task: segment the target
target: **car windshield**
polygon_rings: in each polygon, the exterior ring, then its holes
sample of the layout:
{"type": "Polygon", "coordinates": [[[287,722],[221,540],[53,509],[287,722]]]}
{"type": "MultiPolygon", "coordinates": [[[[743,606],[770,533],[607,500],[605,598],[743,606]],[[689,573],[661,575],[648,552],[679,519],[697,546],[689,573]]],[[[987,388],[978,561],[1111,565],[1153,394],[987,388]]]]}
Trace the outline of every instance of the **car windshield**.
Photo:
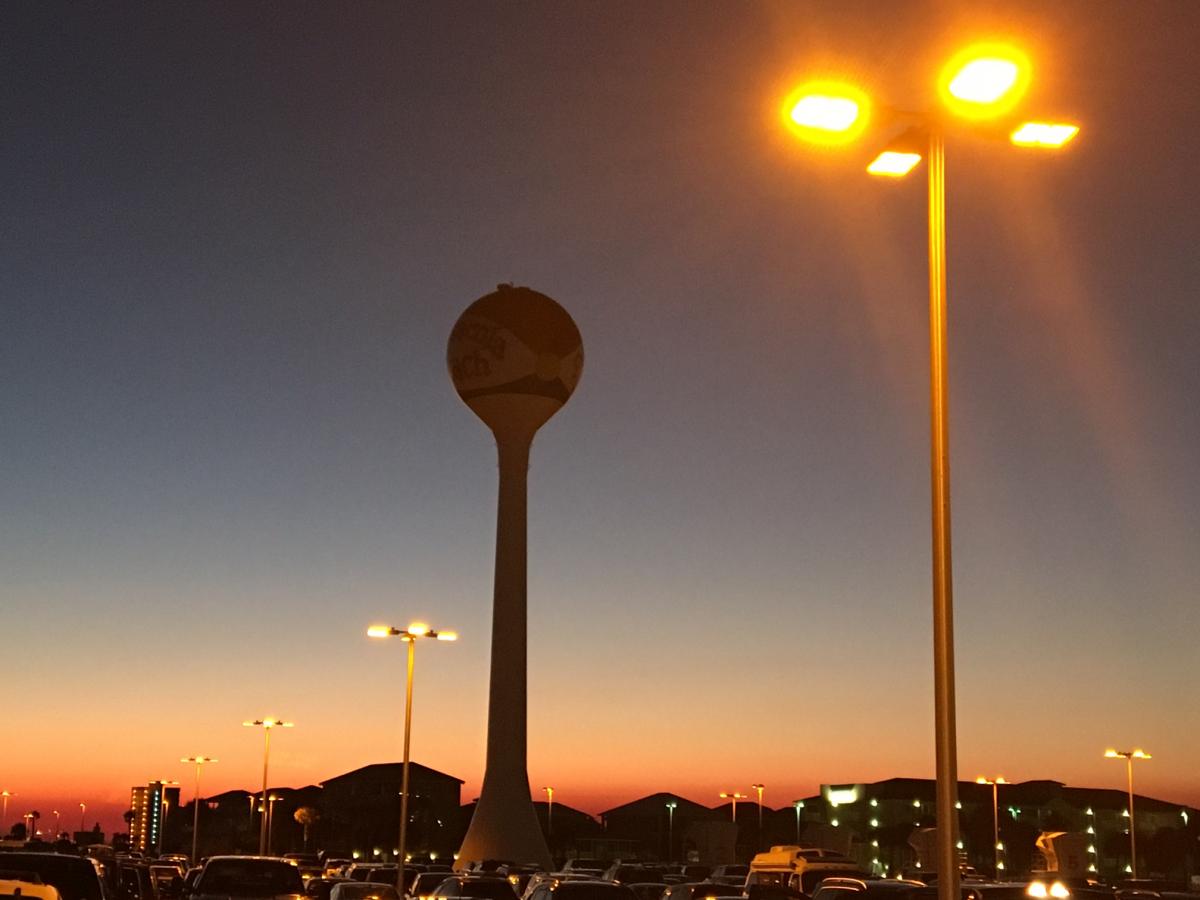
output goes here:
{"type": "Polygon", "coordinates": [[[7,870],[15,870],[34,874],[44,883],[56,887],[64,900],[104,900],[100,880],[95,868],[89,860],[53,854],[29,853],[5,853],[0,861],[0,865],[7,870]]]}
{"type": "Polygon", "coordinates": [[[256,897],[303,892],[302,880],[298,869],[290,864],[271,860],[255,859],[224,859],[210,861],[202,872],[197,885],[197,894],[219,894],[256,897]]]}

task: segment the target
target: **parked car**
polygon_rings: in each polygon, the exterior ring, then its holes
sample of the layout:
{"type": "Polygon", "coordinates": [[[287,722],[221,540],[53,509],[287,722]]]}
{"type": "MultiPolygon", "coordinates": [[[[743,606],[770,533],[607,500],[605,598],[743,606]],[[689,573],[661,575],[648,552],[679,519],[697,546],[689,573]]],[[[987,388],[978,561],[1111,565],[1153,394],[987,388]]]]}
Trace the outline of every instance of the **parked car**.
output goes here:
{"type": "Polygon", "coordinates": [[[399,900],[398,892],[393,884],[366,882],[344,881],[333,886],[330,895],[330,900],[399,900]]]}
{"type": "Polygon", "coordinates": [[[477,898],[477,900],[517,900],[517,895],[511,884],[506,878],[486,875],[459,874],[447,877],[429,896],[435,900],[440,900],[440,898],[477,898]]]}
{"type": "Polygon", "coordinates": [[[710,900],[710,898],[741,897],[743,892],[742,888],[738,885],[708,881],[677,884],[669,886],[662,894],[662,900],[710,900]]]}
{"type": "Polygon", "coordinates": [[[312,900],[328,900],[334,884],[345,882],[346,878],[323,876],[316,876],[305,882],[305,895],[312,900]]]}
{"type": "Polygon", "coordinates": [[[451,876],[451,872],[441,871],[428,871],[426,872],[418,873],[414,881],[410,884],[407,896],[411,900],[427,900],[441,883],[451,876]]]}
{"type": "Polygon", "coordinates": [[[57,889],[63,900],[105,900],[105,893],[97,863],[89,858],[56,853],[39,853],[17,851],[0,853],[0,868],[9,873],[24,873],[35,877],[31,879],[23,876],[20,880],[29,880],[52,886],[57,889]]]}
{"type": "Polygon", "coordinates": [[[304,900],[304,888],[298,867],[282,859],[256,856],[215,856],[206,862],[198,879],[190,900],[239,900],[243,898],[257,898],[273,897],[282,900],[304,900]]]}
{"type": "Polygon", "coordinates": [[[529,900],[534,890],[541,885],[554,881],[592,881],[599,880],[599,873],[590,873],[586,870],[578,870],[571,872],[558,872],[554,873],[540,872],[533,875],[527,883],[524,891],[521,895],[521,900],[529,900]]]}
{"type": "Polygon", "coordinates": [[[637,896],[628,886],[613,882],[582,880],[556,880],[539,885],[531,895],[530,900],[637,900],[637,896]]]}
{"type": "Polygon", "coordinates": [[[655,882],[636,882],[625,885],[632,890],[639,900],[661,900],[665,887],[663,883],[655,882]]]}
{"type": "Polygon", "coordinates": [[[750,866],[738,864],[717,865],[712,871],[709,877],[709,882],[743,885],[750,870],[750,866]]]}
{"type": "Polygon", "coordinates": [[[61,896],[56,888],[51,885],[17,879],[12,879],[5,877],[3,871],[0,871],[0,900],[60,900],[61,896]]]}
{"type": "MultiPolygon", "coordinates": [[[[861,879],[849,877],[831,877],[824,880],[812,895],[813,900],[899,900],[937,900],[937,887],[912,879],[861,879]]],[[[980,883],[961,886],[961,900],[982,900],[980,889],[1005,886],[980,883]]],[[[993,900],[1015,900],[998,892],[993,900]]]]}
{"type": "Polygon", "coordinates": [[[654,882],[665,885],[662,868],[633,863],[627,863],[615,862],[601,876],[603,880],[622,884],[654,882]]]}

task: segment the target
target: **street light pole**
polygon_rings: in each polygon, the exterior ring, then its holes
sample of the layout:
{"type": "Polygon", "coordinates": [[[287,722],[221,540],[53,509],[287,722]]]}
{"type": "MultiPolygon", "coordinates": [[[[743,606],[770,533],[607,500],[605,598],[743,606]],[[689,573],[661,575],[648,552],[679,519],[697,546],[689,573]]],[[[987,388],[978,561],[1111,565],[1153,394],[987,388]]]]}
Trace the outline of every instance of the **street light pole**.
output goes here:
{"type": "Polygon", "coordinates": [[[270,739],[271,730],[275,727],[294,728],[294,723],[268,717],[256,720],[242,722],[245,727],[262,727],[264,731],[264,756],[262,794],[259,854],[266,855],[268,844],[268,782],[270,739]]]}
{"type": "Polygon", "coordinates": [[[79,802],[79,807],[81,811],[80,832],[83,832],[85,829],[85,824],[86,804],[83,802],[79,802]]]}
{"type": "MultiPolygon", "coordinates": [[[[957,844],[957,753],[956,742],[948,406],[945,169],[944,119],[936,115],[893,112],[890,120],[910,125],[900,142],[910,143],[913,135],[927,134],[930,378],[932,582],[933,622],[938,899],[959,900],[959,868],[957,844]]],[[[1014,47],[993,43],[969,47],[944,67],[938,87],[943,99],[955,113],[975,121],[1007,115],[1028,86],[1028,60],[1014,47]]],[[[785,123],[804,139],[826,144],[844,144],[857,138],[868,122],[869,100],[861,90],[827,81],[802,86],[784,101],[785,123]]],[[[1026,122],[1008,134],[1016,146],[1060,148],[1073,139],[1080,128],[1066,123],[1026,122]]],[[[901,178],[921,160],[921,153],[907,147],[882,151],[866,169],[870,174],[901,178]]]]}
{"type": "Polygon", "coordinates": [[[406,682],[401,794],[396,892],[403,898],[406,890],[405,869],[406,869],[410,755],[410,744],[412,713],[413,682],[415,659],[415,643],[418,638],[425,637],[443,641],[457,641],[457,633],[450,631],[436,632],[423,623],[412,623],[404,630],[388,626],[370,626],[367,631],[368,636],[376,638],[398,637],[407,644],[406,682]]]}
{"type": "Polygon", "coordinates": [[[747,799],[747,795],[736,792],[722,792],[719,796],[724,799],[731,799],[731,821],[736,822],[737,801],[740,799],[747,799]]]}
{"type": "Polygon", "coordinates": [[[7,827],[7,813],[9,798],[17,795],[7,790],[0,791],[0,798],[2,798],[2,812],[0,812],[0,833],[7,827]]]}
{"type": "Polygon", "coordinates": [[[958,900],[959,880],[957,841],[957,763],[955,703],[952,564],[951,559],[951,507],[948,434],[946,244],[945,191],[945,141],[935,125],[929,131],[928,186],[929,297],[931,433],[932,547],[936,792],[938,887],[939,900],[958,900]]]}
{"type": "Polygon", "coordinates": [[[804,807],[804,802],[801,800],[795,800],[793,804],[796,816],[796,845],[799,846],[801,838],[801,811],[804,807]]]}
{"type": "Polygon", "coordinates": [[[547,811],[547,841],[553,856],[553,828],[552,824],[553,798],[554,788],[551,786],[545,786],[541,789],[546,792],[548,800],[547,811]]]}
{"type": "Polygon", "coordinates": [[[998,785],[1008,783],[1002,775],[990,780],[980,775],[976,780],[976,784],[984,784],[992,786],[993,814],[993,822],[994,878],[999,880],[1001,866],[1000,857],[1001,847],[999,835],[998,821],[998,785]]]}
{"type": "Polygon", "coordinates": [[[268,797],[268,805],[266,810],[267,832],[267,847],[266,854],[270,855],[273,838],[273,811],[275,803],[283,798],[273,794],[268,797]]]}
{"type": "Polygon", "coordinates": [[[668,833],[667,856],[667,862],[671,861],[673,849],[673,816],[678,804],[673,800],[667,802],[665,805],[668,812],[668,833]]]}
{"type": "Polygon", "coordinates": [[[763,817],[763,793],[765,789],[765,784],[757,783],[750,786],[757,792],[758,833],[758,842],[761,849],[762,845],[763,817]]]}
{"type": "Polygon", "coordinates": [[[1137,879],[1137,868],[1134,805],[1133,772],[1133,760],[1138,759],[1149,759],[1153,756],[1138,748],[1130,751],[1117,751],[1109,748],[1104,754],[1106,758],[1120,758],[1125,760],[1127,765],[1127,782],[1130,842],[1131,853],[1130,872],[1133,879],[1137,879]]]}
{"type": "Polygon", "coordinates": [[[191,862],[193,866],[197,865],[198,839],[198,830],[200,799],[201,766],[206,763],[217,763],[218,759],[198,755],[181,759],[182,762],[195,764],[195,789],[193,801],[194,808],[192,849],[191,862]]]}

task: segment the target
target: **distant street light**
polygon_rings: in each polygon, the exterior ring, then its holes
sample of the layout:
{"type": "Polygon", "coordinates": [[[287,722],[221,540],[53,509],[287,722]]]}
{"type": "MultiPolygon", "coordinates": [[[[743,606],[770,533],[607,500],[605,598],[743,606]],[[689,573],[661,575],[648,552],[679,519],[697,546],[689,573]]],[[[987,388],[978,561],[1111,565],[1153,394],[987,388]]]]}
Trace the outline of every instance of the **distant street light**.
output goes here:
{"type": "Polygon", "coordinates": [[[668,812],[668,834],[667,857],[668,862],[672,860],[673,844],[673,819],[674,813],[677,807],[677,801],[672,800],[667,802],[665,806],[668,812]]]}
{"type": "Polygon", "coordinates": [[[273,811],[275,803],[283,799],[282,796],[271,794],[268,798],[268,804],[266,812],[267,832],[267,840],[266,855],[270,855],[273,836],[273,811]]]}
{"type": "Polygon", "coordinates": [[[52,811],[55,818],[55,830],[54,834],[56,842],[61,836],[61,814],[59,810],[56,809],[52,811]]]}
{"type": "Polygon", "coordinates": [[[747,799],[748,795],[736,792],[722,792],[719,796],[723,799],[731,799],[731,805],[732,821],[736,822],[737,801],[740,799],[747,799]]]}
{"type": "Polygon", "coordinates": [[[423,623],[412,623],[405,630],[389,626],[373,625],[367,629],[368,637],[381,638],[398,637],[407,644],[406,690],[403,750],[401,797],[397,874],[397,892],[402,898],[405,893],[406,844],[408,816],[410,745],[415,645],[417,638],[427,638],[443,641],[457,641],[458,633],[451,631],[435,631],[423,623]]]}
{"type": "Polygon", "coordinates": [[[195,763],[195,788],[193,802],[194,807],[192,851],[191,862],[193,866],[197,865],[198,831],[200,800],[200,792],[201,770],[202,766],[207,763],[215,763],[219,761],[214,758],[197,755],[180,759],[182,763],[195,763]]]}
{"type": "Polygon", "coordinates": [[[80,827],[80,832],[85,831],[85,816],[87,807],[85,802],[81,802],[78,804],[81,812],[80,827]]]}
{"type": "Polygon", "coordinates": [[[260,838],[259,855],[266,855],[268,840],[268,822],[266,812],[267,808],[270,735],[272,729],[276,727],[291,728],[295,724],[269,717],[265,718],[242,722],[245,727],[261,727],[264,731],[264,755],[262,797],[263,814],[260,827],[260,838]]]}
{"type": "Polygon", "coordinates": [[[763,819],[763,794],[766,786],[760,783],[750,785],[756,791],[757,795],[758,831],[758,841],[761,848],[762,843],[763,819]]]}
{"type": "Polygon", "coordinates": [[[1001,863],[1000,858],[1001,848],[998,825],[998,785],[1008,783],[1003,776],[998,776],[993,779],[988,779],[980,775],[975,782],[979,784],[989,785],[992,787],[994,836],[993,840],[994,860],[994,875],[996,880],[1000,879],[1001,863]]]}
{"type": "Polygon", "coordinates": [[[16,794],[7,790],[4,790],[0,792],[0,799],[2,799],[2,812],[0,812],[0,834],[4,833],[7,825],[7,813],[9,798],[16,796],[16,794]]]}
{"type": "Polygon", "coordinates": [[[553,843],[553,828],[552,824],[553,798],[554,788],[551,786],[545,786],[541,788],[547,795],[547,841],[552,851],[553,843]]]}
{"type": "Polygon", "coordinates": [[[1150,754],[1145,752],[1141,748],[1128,751],[1119,751],[1110,748],[1106,750],[1104,756],[1108,758],[1117,758],[1124,759],[1127,764],[1128,803],[1131,858],[1130,869],[1132,878],[1137,879],[1137,865],[1134,808],[1133,767],[1133,760],[1144,760],[1152,758],[1150,754]]]}
{"type": "MultiPolygon", "coordinates": [[[[895,145],[889,146],[867,166],[868,173],[900,178],[918,163],[923,152],[928,153],[928,192],[932,557],[937,845],[936,861],[938,900],[959,900],[959,864],[957,842],[957,750],[956,743],[948,421],[945,171],[945,132],[953,126],[950,118],[935,114],[891,111],[890,124],[906,126],[895,145]]],[[[957,115],[968,120],[1003,120],[1019,101],[1029,83],[1029,60],[1016,48],[995,42],[973,46],[955,56],[943,69],[937,83],[943,102],[957,115]]],[[[844,83],[825,82],[805,84],[786,97],[781,111],[784,125],[803,140],[826,145],[846,145],[862,134],[870,118],[871,102],[860,88],[844,83]]],[[[1009,139],[1018,146],[1052,148],[1062,147],[1078,133],[1078,127],[1068,123],[1025,122],[1009,132],[1009,139]]]]}
{"type": "Polygon", "coordinates": [[[803,800],[796,800],[792,802],[795,811],[796,825],[796,844],[800,846],[801,822],[801,811],[805,805],[803,800]]]}

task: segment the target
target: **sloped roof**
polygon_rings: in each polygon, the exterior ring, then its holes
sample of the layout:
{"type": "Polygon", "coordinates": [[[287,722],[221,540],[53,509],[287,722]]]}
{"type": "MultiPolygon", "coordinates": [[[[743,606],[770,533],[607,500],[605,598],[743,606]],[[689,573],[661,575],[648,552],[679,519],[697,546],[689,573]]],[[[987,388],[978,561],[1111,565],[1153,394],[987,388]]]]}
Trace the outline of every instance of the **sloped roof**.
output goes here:
{"type": "MultiPolygon", "coordinates": [[[[348,780],[369,780],[382,778],[394,771],[395,777],[399,777],[403,762],[392,762],[390,763],[373,763],[325,780],[320,783],[323,788],[333,783],[348,780]]],[[[414,771],[418,771],[428,776],[450,780],[462,785],[464,781],[446,773],[431,768],[415,762],[410,762],[410,778],[414,771]]]]}
{"type": "Polygon", "coordinates": [[[666,792],[659,792],[626,803],[601,812],[600,817],[608,817],[614,814],[645,814],[653,810],[665,810],[665,804],[672,801],[678,804],[675,814],[680,814],[681,809],[684,813],[707,813],[711,812],[710,808],[672,793],[666,792]]]}

